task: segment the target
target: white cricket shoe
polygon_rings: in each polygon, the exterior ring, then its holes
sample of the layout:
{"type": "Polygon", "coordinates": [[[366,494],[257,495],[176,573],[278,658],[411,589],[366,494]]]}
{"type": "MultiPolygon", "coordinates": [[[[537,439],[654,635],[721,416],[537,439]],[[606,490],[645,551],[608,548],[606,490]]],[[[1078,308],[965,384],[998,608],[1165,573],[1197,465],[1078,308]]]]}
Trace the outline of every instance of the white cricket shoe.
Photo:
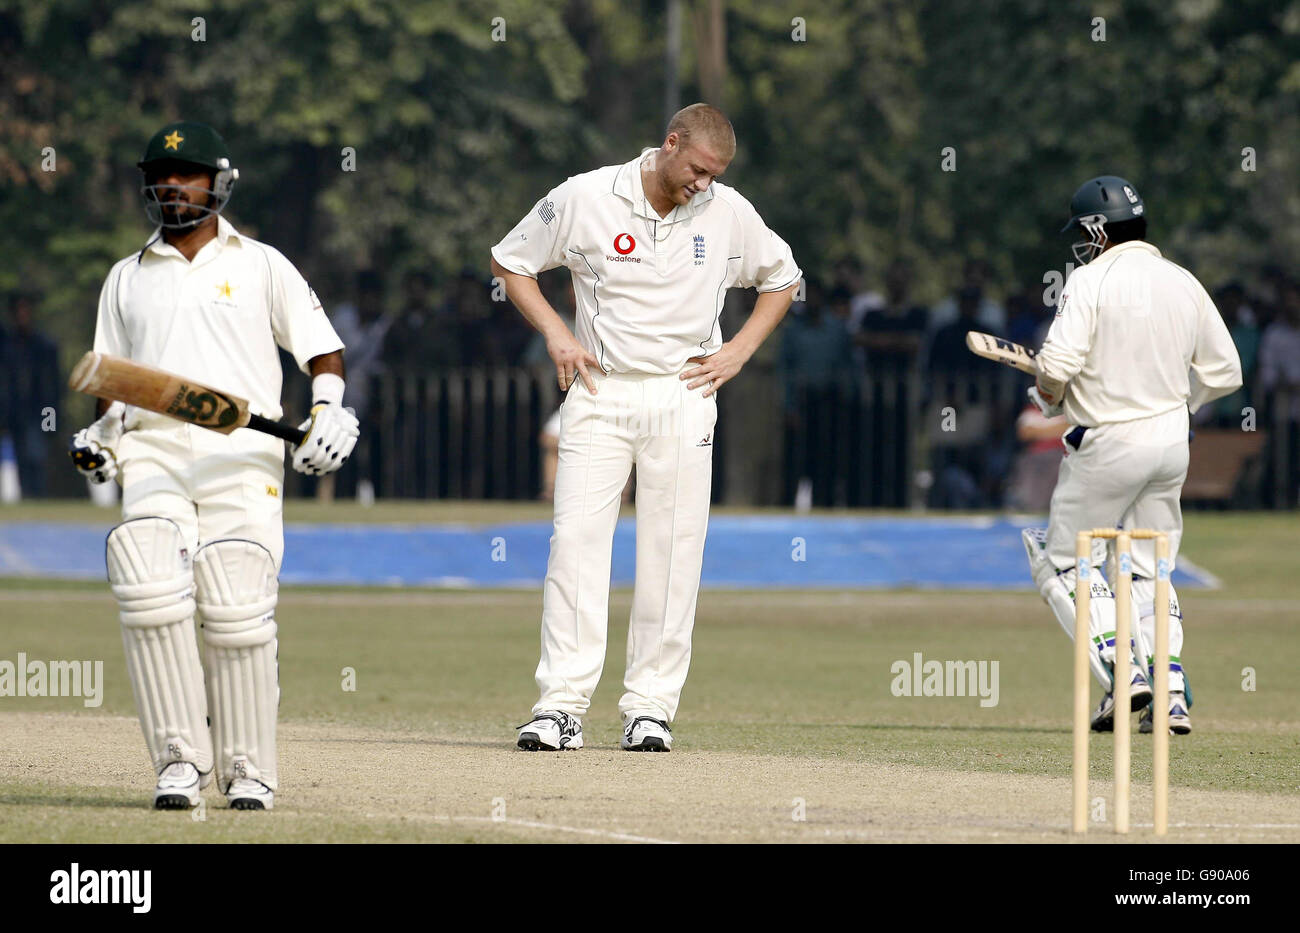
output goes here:
{"type": "Polygon", "coordinates": [[[154,795],[154,808],[160,810],[190,809],[198,805],[202,789],[210,783],[212,778],[211,771],[206,774],[200,774],[194,764],[187,762],[172,762],[159,774],[154,795]]]}
{"type": "Polygon", "coordinates": [[[249,778],[237,778],[232,781],[227,794],[230,809],[237,810],[273,810],[274,793],[267,786],[256,780],[249,778]]]}
{"type": "MultiPolygon", "coordinates": [[[[1191,732],[1190,718],[1184,694],[1180,692],[1170,692],[1169,728],[1170,734],[1185,735],[1191,732]]],[[[1152,706],[1148,705],[1140,717],[1139,730],[1140,734],[1150,734],[1154,732],[1152,706]]]]}
{"type": "Polygon", "coordinates": [[[575,750],[583,747],[583,740],[581,722],[578,718],[564,712],[547,710],[537,713],[531,721],[518,727],[517,747],[527,751],[552,751],[575,750]]]}
{"type": "MultiPolygon", "coordinates": [[[[1091,730],[1097,732],[1113,732],[1114,724],[1115,703],[1113,693],[1108,692],[1103,696],[1098,708],[1093,714],[1091,722],[1091,730]]],[[[1152,691],[1143,673],[1139,670],[1134,670],[1130,686],[1130,712],[1139,710],[1149,705],[1152,697],[1152,691]]]]}
{"type": "Polygon", "coordinates": [[[659,752],[667,752],[671,750],[672,744],[671,730],[665,721],[646,716],[637,716],[626,724],[620,743],[622,749],[630,751],[659,752]]]}

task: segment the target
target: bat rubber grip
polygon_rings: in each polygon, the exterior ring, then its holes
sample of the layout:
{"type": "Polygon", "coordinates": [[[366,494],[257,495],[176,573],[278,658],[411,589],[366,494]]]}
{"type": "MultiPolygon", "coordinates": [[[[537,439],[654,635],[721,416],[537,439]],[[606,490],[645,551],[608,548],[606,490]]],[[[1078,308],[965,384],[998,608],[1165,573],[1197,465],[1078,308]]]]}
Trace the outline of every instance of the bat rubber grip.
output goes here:
{"type": "Polygon", "coordinates": [[[296,445],[301,445],[308,434],[294,426],[265,418],[256,414],[250,414],[247,427],[282,439],[296,445]]]}

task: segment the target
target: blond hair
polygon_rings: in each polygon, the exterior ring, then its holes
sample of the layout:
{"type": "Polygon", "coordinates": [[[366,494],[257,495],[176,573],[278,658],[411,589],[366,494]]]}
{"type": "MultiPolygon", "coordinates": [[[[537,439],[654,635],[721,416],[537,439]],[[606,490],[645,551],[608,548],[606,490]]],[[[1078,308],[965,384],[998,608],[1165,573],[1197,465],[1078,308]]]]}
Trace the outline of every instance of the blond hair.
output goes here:
{"type": "Polygon", "coordinates": [[[732,124],[722,111],[705,103],[695,103],[680,110],[671,118],[665,134],[677,133],[683,144],[690,142],[693,137],[714,147],[719,158],[729,162],[736,152],[736,140],[732,124]]]}

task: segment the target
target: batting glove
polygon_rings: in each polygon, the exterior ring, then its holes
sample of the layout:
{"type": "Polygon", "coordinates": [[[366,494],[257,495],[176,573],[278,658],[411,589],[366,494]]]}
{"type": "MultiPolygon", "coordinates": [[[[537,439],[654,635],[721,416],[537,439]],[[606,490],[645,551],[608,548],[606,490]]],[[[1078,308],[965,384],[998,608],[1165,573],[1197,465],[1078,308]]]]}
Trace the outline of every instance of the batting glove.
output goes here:
{"type": "Polygon", "coordinates": [[[125,430],[123,419],[126,407],[121,401],[114,401],[100,418],[88,427],[81,430],[74,435],[69,445],[69,454],[77,470],[96,484],[102,484],[117,477],[119,466],[115,451],[125,430]]]}
{"type": "Polygon", "coordinates": [[[337,403],[316,404],[311,410],[311,418],[299,425],[299,429],[307,432],[307,436],[301,445],[291,446],[292,466],[296,471],[309,475],[323,475],[336,471],[345,463],[353,450],[359,436],[359,423],[352,409],[343,407],[337,403]]]}
{"type": "Polygon", "coordinates": [[[1060,401],[1051,402],[1041,392],[1037,386],[1030,386],[1027,391],[1027,395],[1036,407],[1041,411],[1043,415],[1050,418],[1063,414],[1063,408],[1060,401]]]}

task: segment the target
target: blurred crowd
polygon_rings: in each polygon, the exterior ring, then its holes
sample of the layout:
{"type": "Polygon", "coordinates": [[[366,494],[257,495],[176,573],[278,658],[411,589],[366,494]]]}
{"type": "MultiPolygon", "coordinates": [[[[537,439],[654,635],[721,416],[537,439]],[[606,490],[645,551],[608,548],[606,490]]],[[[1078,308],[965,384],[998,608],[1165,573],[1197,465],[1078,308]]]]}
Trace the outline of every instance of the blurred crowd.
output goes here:
{"type": "MultiPolygon", "coordinates": [[[[898,260],[873,277],[859,262],[839,262],[827,280],[808,279],[771,346],[782,398],[786,501],[831,506],[902,506],[921,500],[932,508],[1045,510],[1055,481],[1063,426],[1025,403],[1023,379],[968,352],[966,331],[981,330],[1032,347],[1040,346],[1053,317],[1042,284],[1006,286],[992,281],[987,263],[972,258],[938,303],[917,300],[917,269],[898,260]],[[849,490],[844,477],[883,465],[881,484],[895,489],[865,497],[849,490]],[[989,386],[1009,378],[1015,391],[996,394],[989,386]]],[[[347,347],[348,396],[364,425],[357,468],[339,477],[349,496],[375,472],[388,417],[374,391],[380,377],[463,367],[526,368],[545,381],[554,373],[542,340],[486,277],[469,268],[442,283],[419,271],[394,279],[372,270],[360,272],[346,295],[328,305],[334,326],[347,347]]],[[[1205,408],[1194,418],[1197,429],[1238,428],[1251,416],[1262,430],[1283,423],[1291,472],[1300,467],[1300,283],[1276,266],[1252,276],[1252,289],[1234,280],[1214,289],[1213,298],[1237,345],[1245,376],[1244,389],[1205,408]],[[1289,410],[1279,413],[1268,408],[1278,389],[1289,390],[1289,410]]],[[[0,495],[46,496],[64,438],[75,427],[58,422],[64,386],[58,345],[40,329],[38,295],[10,295],[0,330],[0,495]]],[[[559,272],[540,277],[543,292],[572,328],[575,305],[569,276],[559,272]]],[[[307,382],[286,365],[286,418],[301,417],[309,406],[307,382]]],[[[556,421],[542,412],[540,485],[545,496],[553,468],[556,421]]]]}
{"type": "Polygon", "coordinates": [[[61,372],[58,345],[37,326],[37,298],[31,294],[19,293],[9,297],[7,319],[0,323],[0,501],[13,502],[22,496],[39,497],[47,495],[51,453],[56,448],[58,432],[62,429],[59,419],[64,380],[61,372]]]}
{"type": "MultiPolygon", "coordinates": [[[[810,494],[814,505],[906,505],[916,500],[907,482],[916,481],[926,504],[933,508],[1046,510],[1060,461],[1064,418],[1048,419],[1027,402],[1022,392],[996,394],[994,383],[1006,374],[968,351],[965,340],[968,330],[987,332],[1030,347],[1040,347],[1054,316],[1041,284],[997,289],[986,262],[970,259],[945,299],[929,306],[913,298],[917,271],[903,260],[885,269],[880,288],[872,288],[862,266],[852,261],[836,265],[831,282],[809,281],[781,331],[780,365],[785,387],[786,463],[795,467],[787,477],[787,498],[810,494]],[[841,455],[840,446],[854,443],[840,427],[850,421],[842,407],[861,405],[868,393],[875,402],[893,397],[898,418],[877,417],[870,426],[874,459],[895,459],[896,495],[864,502],[844,490],[842,464],[854,462],[852,452],[841,455]],[[901,415],[911,393],[922,418],[922,431],[909,431],[901,415]],[[918,464],[907,477],[907,464],[918,464]]],[[[1268,406],[1276,390],[1288,390],[1290,411],[1283,413],[1287,436],[1273,441],[1287,445],[1293,471],[1300,451],[1300,284],[1277,266],[1261,269],[1258,288],[1249,292],[1241,282],[1226,282],[1212,295],[1241,355],[1244,388],[1198,411],[1193,423],[1199,428],[1241,428],[1248,420],[1262,431],[1275,422],[1268,406]]]]}

